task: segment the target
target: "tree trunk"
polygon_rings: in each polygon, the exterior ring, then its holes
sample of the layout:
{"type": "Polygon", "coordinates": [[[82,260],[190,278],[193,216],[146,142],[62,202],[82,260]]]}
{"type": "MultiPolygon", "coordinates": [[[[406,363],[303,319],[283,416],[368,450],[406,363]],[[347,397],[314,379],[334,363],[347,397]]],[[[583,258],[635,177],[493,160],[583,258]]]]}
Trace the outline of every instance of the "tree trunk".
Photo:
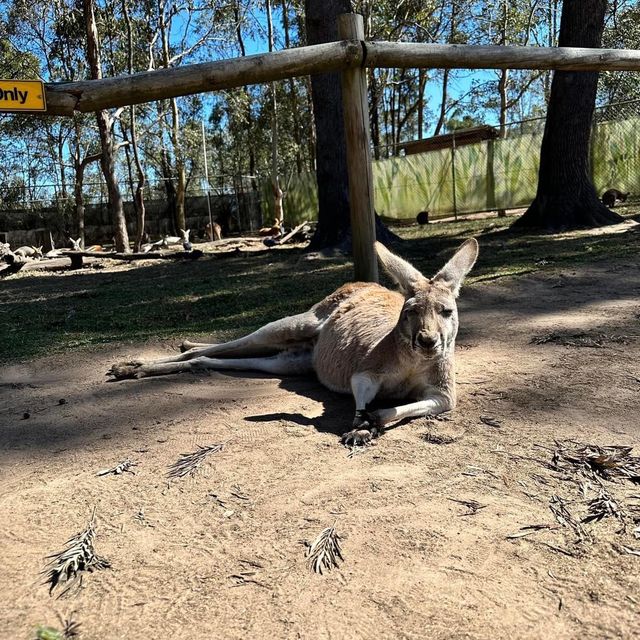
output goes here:
{"type": "Polygon", "coordinates": [[[441,99],[440,111],[439,118],[434,131],[434,136],[440,135],[440,134],[445,123],[447,109],[448,89],[449,69],[444,69],[443,72],[441,99]]]}
{"type": "MultiPolygon", "coordinates": [[[[117,251],[125,253],[130,251],[129,242],[124,211],[123,202],[117,182],[115,167],[115,154],[110,117],[105,110],[96,112],[96,117],[100,136],[102,152],[100,162],[107,187],[116,247],[117,251]]],[[[92,0],[83,0],[84,13],[87,35],[87,55],[92,79],[98,79],[102,78],[98,34],[92,0]]]]}
{"type": "MultiPolygon", "coordinates": [[[[292,115],[293,135],[295,146],[295,153],[297,173],[300,174],[304,171],[302,152],[302,143],[300,119],[299,113],[298,98],[295,81],[293,78],[288,78],[288,83],[289,89],[290,107],[292,115]]],[[[285,48],[289,49],[291,45],[290,34],[289,8],[287,0],[282,0],[282,21],[285,40],[285,48]]]]}
{"type": "MultiPolygon", "coordinates": [[[[316,133],[316,172],[318,187],[318,226],[309,246],[313,249],[319,249],[340,244],[345,239],[350,228],[350,220],[345,133],[344,129],[341,86],[339,74],[322,74],[312,76],[311,80],[313,108],[316,133]]],[[[306,41],[310,45],[338,40],[337,23],[337,15],[351,12],[351,0],[305,0],[306,41]]]]}
{"type": "MultiPolygon", "coordinates": [[[[136,122],[136,109],[134,104],[129,107],[130,119],[130,135],[137,175],[137,183],[134,195],[134,204],[136,212],[136,229],[135,252],[141,251],[145,230],[145,219],[146,215],[144,199],[144,189],[146,182],[146,176],[141,163],[138,145],[138,140],[136,122]]],[[[128,55],[128,68],[129,74],[133,74],[133,37],[131,21],[128,9],[127,0],[122,0],[123,15],[125,19],[127,31],[128,55]]]]}
{"type": "MultiPolygon", "coordinates": [[[[271,118],[271,173],[272,191],[274,198],[274,215],[279,219],[281,226],[284,222],[283,197],[283,192],[279,185],[278,167],[279,163],[278,146],[278,131],[276,83],[271,81],[270,88],[272,113],[271,118]]],[[[266,10],[268,34],[268,49],[270,53],[274,51],[274,37],[271,6],[270,0],[266,0],[266,10]]]]}
{"type": "MultiPolygon", "coordinates": [[[[236,27],[236,34],[239,48],[242,57],[246,57],[246,50],[242,33],[241,17],[240,12],[240,0],[237,0],[233,8],[236,27]]],[[[247,136],[250,141],[253,129],[252,97],[247,87],[245,86],[241,89],[246,97],[246,110],[245,117],[247,136]]],[[[248,143],[248,151],[249,165],[248,172],[251,177],[252,188],[257,189],[255,178],[256,170],[256,158],[254,145],[248,143]]]]}
{"type": "MultiPolygon", "coordinates": [[[[186,171],[181,139],[179,106],[176,98],[170,98],[170,105],[172,118],[171,122],[170,137],[172,145],[175,164],[175,175],[177,180],[174,191],[174,222],[176,234],[181,229],[186,229],[185,203],[186,187],[186,171]]],[[[159,8],[159,25],[161,38],[163,65],[166,69],[170,69],[170,47],[168,31],[173,14],[169,10],[169,26],[165,12],[166,5],[162,4],[159,8]]]]}
{"type": "Polygon", "coordinates": [[[369,76],[370,120],[371,135],[374,157],[378,161],[380,158],[380,127],[379,108],[380,100],[378,80],[376,76],[376,69],[369,69],[369,76]]]}
{"type": "MultiPolygon", "coordinates": [[[[591,180],[589,172],[589,144],[598,78],[598,72],[556,71],[553,78],[550,98],[541,150],[537,195],[528,209],[513,226],[540,228],[550,230],[595,227],[621,222],[623,218],[608,209],[599,199],[591,180]]],[[[600,46],[607,0],[564,0],[561,18],[559,45],[596,48],[600,46]]]]}

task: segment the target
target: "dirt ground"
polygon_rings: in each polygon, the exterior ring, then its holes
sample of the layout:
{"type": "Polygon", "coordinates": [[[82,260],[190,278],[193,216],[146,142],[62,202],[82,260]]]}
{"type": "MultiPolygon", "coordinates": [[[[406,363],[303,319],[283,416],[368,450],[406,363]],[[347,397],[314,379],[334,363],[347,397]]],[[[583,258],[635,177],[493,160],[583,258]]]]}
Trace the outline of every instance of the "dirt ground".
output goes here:
{"type": "MultiPolygon", "coordinates": [[[[0,374],[0,637],[30,639],[37,624],[57,625],[56,612],[81,622],[84,639],[181,638],[556,638],[637,638],[640,633],[640,557],[626,551],[640,548],[631,530],[622,535],[615,517],[585,525],[591,539],[577,545],[573,529],[559,525],[548,506],[554,495],[564,497],[579,516],[586,508],[577,484],[549,467],[555,440],[571,439],[601,445],[640,445],[640,265],[626,260],[484,282],[463,289],[457,356],[459,407],[445,420],[416,419],[384,434],[375,445],[351,457],[337,437],[352,422],[352,401],[326,391],[315,380],[226,373],[183,375],[108,383],[104,375],[112,362],[135,355],[158,356],[175,350],[175,344],[161,343],[53,357],[4,368],[0,374]],[[84,528],[97,505],[96,549],[113,567],[86,575],[81,589],[64,598],[50,597],[41,575],[46,555],[62,550],[66,540],[84,528]],[[304,544],[335,523],[342,540],[344,563],[327,574],[315,575],[306,564],[304,544]],[[195,476],[168,481],[166,468],[182,454],[213,443],[226,443],[223,451],[211,455],[195,476]],[[137,462],[134,474],[95,476],[128,457],[137,462]],[[507,537],[534,523],[552,526],[521,538],[507,537]],[[557,338],[537,345],[531,339],[553,334],[557,338]],[[455,500],[479,502],[477,511],[455,500]]],[[[640,489],[618,483],[610,487],[630,505],[640,489]]]]}

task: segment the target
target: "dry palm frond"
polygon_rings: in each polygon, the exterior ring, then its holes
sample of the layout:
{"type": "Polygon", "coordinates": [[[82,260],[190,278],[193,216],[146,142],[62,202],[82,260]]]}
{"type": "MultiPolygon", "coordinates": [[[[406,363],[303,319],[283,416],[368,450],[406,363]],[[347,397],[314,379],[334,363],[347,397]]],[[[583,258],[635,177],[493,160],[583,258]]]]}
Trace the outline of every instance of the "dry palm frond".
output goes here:
{"type": "Polygon", "coordinates": [[[224,444],[213,444],[215,445],[202,446],[198,445],[198,450],[194,452],[181,454],[179,459],[169,467],[168,478],[179,478],[188,475],[194,475],[198,468],[209,454],[215,453],[220,451],[224,448],[224,444]]]}
{"type": "Polygon", "coordinates": [[[556,449],[553,456],[553,463],[558,470],[579,470],[593,477],[597,476],[609,480],[618,478],[627,479],[635,483],[640,483],[640,457],[630,455],[633,447],[623,446],[599,446],[580,443],[572,441],[556,442],[556,449]]]}
{"type": "Polygon", "coordinates": [[[324,529],[316,539],[309,547],[307,554],[309,565],[314,572],[322,574],[324,569],[329,570],[334,567],[339,567],[338,559],[344,560],[341,552],[340,541],[340,537],[336,531],[335,525],[324,529]]]}
{"type": "Polygon", "coordinates": [[[137,463],[130,460],[131,459],[127,459],[114,467],[100,471],[95,475],[102,476],[110,474],[119,475],[125,472],[135,474],[135,472],[131,470],[132,467],[137,465],[137,463]]]}
{"type": "Polygon", "coordinates": [[[80,624],[72,619],[74,618],[64,618],[58,614],[58,618],[62,626],[62,636],[64,640],[69,640],[80,637],[80,624]]]}
{"type": "Polygon", "coordinates": [[[67,593],[76,582],[80,588],[82,581],[82,572],[87,571],[91,572],[111,566],[108,560],[97,555],[94,549],[94,544],[96,532],[95,525],[95,506],[91,518],[85,530],[68,540],[65,549],[58,553],[46,557],[51,559],[44,571],[48,575],[45,584],[49,584],[49,594],[59,585],[66,585],[59,597],[67,593]]]}

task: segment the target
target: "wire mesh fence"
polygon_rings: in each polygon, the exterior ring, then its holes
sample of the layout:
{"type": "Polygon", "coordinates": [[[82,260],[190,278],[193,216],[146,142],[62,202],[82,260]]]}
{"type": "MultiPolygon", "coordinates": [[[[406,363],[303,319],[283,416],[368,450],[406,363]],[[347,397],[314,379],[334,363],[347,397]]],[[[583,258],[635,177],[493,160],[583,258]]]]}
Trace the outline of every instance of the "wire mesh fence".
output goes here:
{"type": "MultiPolygon", "coordinates": [[[[374,202],[377,213],[389,219],[403,221],[414,220],[419,212],[428,210],[430,219],[480,212],[526,207],[536,195],[540,150],[544,129],[544,118],[517,121],[506,125],[501,136],[496,129],[494,137],[470,144],[462,143],[464,132],[451,132],[446,146],[419,153],[400,155],[373,162],[374,202]]],[[[640,195],[640,100],[602,105],[596,109],[591,140],[590,163],[593,182],[600,193],[611,188],[640,195]]],[[[188,180],[187,195],[192,210],[211,205],[212,199],[224,203],[226,214],[236,221],[237,230],[251,230],[270,215],[272,202],[270,181],[252,176],[216,176],[192,175],[188,180]]],[[[33,157],[20,159],[16,156],[14,162],[22,171],[21,179],[8,184],[0,184],[0,220],[13,211],[23,225],[32,226],[52,211],[71,217],[76,203],[72,184],[63,188],[59,182],[47,183],[37,179],[33,157]]],[[[314,173],[284,176],[285,217],[290,225],[317,217],[317,187],[314,173]]],[[[83,184],[83,198],[86,206],[105,211],[108,204],[107,190],[97,171],[83,184]]],[[[145,200],[162,208],[170,199],[170,184],[157,177],[145,188],[145,200]]],[[[135,187],[132,180],[122,179],[120,187],[126,200],[132,201],[135,187]]]]}

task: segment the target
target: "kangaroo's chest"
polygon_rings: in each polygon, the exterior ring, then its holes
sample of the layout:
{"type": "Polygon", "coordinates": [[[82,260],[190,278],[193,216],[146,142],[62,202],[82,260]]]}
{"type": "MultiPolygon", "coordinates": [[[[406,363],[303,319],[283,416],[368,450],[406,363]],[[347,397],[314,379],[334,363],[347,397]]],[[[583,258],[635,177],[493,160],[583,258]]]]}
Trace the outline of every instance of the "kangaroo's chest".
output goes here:
{"type": "Polygon", "coordinates": [[[385,398],[406,399],[417,398],[425,388],[433,385],[435,381],[431,365],[427,363],[417,363],[405,368],[395,370],[391,369],[382,371],[380,376],[381,384],[378,396],[385,398]]]}

